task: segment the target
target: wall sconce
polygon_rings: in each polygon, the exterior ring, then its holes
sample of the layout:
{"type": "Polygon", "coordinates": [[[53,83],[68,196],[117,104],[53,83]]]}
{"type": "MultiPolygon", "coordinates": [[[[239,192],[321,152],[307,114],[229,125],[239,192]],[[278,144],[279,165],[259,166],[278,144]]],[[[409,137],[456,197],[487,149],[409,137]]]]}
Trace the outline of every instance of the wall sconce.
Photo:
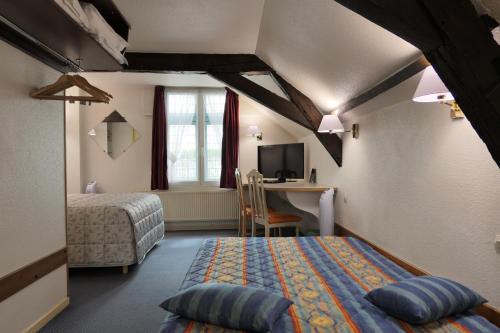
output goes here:
{"type": "Polygon", "coordinates": [[[339,133],[352,132],[352,137],[357,139],[359,136],[359,124],[353,124],[351,130],[345,130],[344,127],[340,121],[338,115],[330,114],[332,115],[324,115],[318,130],[319,133],[330,133],[328,134],[339,133]]]}
{"type": "Polygon", "coordinates": [[[436,102],[450,106],[450,115],[452,119],[459,119],[464,118],[464,115],[457,103],[455,101],[453,96],[446,87],[431,65],[424,70],[423,75],[415,92],[413,99],[414,102],[421,102],[425,103],[430,102],[436,102]]]}
{"type": "Polygon", "coordinates": [[[88,133],[89,136],[96,136],[96,132],[95,129],[91,129],[88,133]]]}
{"type": "Polygon", "coordinates": [[[256,137],[257,141],[262,141],[262,132],[260,128],[256,125],[252,125],[248,126],[248,134],[251,136],[256,137]]]}

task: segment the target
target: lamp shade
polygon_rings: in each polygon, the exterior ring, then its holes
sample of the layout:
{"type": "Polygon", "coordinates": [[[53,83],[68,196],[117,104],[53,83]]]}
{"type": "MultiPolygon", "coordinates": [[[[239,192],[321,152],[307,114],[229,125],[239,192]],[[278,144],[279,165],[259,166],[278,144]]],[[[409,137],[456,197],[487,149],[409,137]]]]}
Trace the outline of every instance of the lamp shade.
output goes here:
{"type": "Polygon", "coordinates": [[[341,133],[345,132],[344,128],[338,116],[336,115],[324,115],[322,119],[321,123],[318,129],[318,132],[323,133],[341,133]]]}
{"type": "Polygon", "coordinates": [[[428,66],[425,70],[414,95],[413,101],[418,102],[437,102],[452,101],[455,99],[441,80],[436,72],[432,66],[428,66]]]}

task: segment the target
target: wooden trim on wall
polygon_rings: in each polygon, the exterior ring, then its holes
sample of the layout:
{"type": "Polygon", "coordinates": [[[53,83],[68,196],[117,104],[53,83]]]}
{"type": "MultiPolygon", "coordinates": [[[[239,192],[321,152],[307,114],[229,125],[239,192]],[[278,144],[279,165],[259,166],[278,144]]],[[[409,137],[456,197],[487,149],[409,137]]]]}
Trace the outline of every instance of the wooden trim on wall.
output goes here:
{"type": "MultiPolygon", "coordinates": [[[[355,233],[341,225],[335,223],[335,235],[342,237],[351,237],[356,238],[364,242],[374,249],[385,257],[392,261],[406,270],[417,276],[427,275],[431,275],[431,274],[416,266],[410,263],[395,256],[387,251],[355,233]]],[[[478,314],[484,317],[489,321],[499,327],[500,327],[500,311],[489,305],[485,304],[475,308],[474,311],[478,314]]]]}
{"type": "Polygon", "coordinates": [[[343,237],[351,237],[356,238],[368,244],[368,245],[387,258],[411,273],[417,276],[427,275],[431,275],[431,274],[393,255],[387,251],[364,238],[358,235],[346,228],[338,224],[335,224],[335,235],[343,237]]]}
{"type": "Polygon", "coordinates": [[[63,248],[37,261],[27,265],[5,276],[0,278],[0,302],[15,294],[26,287],[40,279],[51,272],[67,263],[67,249],[63,248]]]}
{"type": "Polygon", "coordinates": [[[23,333],[34,333],[38,332],[49,322],[54,318],[61,312],[69,305],[70,301],[68,297],[66,297],[62,300],[36,321],[36,322],[29,326],[23,333]]]}

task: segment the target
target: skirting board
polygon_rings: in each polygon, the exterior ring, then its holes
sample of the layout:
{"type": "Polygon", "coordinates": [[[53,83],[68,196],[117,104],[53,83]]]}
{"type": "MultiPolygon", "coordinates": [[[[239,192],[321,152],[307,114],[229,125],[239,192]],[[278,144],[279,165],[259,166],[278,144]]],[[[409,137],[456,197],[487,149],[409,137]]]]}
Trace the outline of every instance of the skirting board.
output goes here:
{"type": "Polygon", "coordinates": [[[23,333],[35,333],[37,332],[43,327],[51,320],[55,317],[69,305],[69,297],[66,297],[57,304],[54,307],[41,317],[34,323],[26,329],[23,333]]]}
{"type": "MultiPolygon", "coordinates": [[[[366,243],[378,252],[384,256],[397,264],[413,274],[418,276],[425,275],[432,275],[414,265],[395,256],[390,253],[382,248],[376,245],[346,228],[338,224],[335,224],[335,235],[343,237],[351,237],[359,239],[366,243]]],[[[474,309],[476,313],[484,317],[491,322],[500,328],[500,311],[492,306],[486,304],[478,307],[474,309]]]]}
{"type": "Polygon", "coordinates": [[[165,227],[166,231],[180,231],[203,230],[215,230],[234,229],[238,229],[238,220],[205,220],[203,221],[165,221],[165,227]]]}

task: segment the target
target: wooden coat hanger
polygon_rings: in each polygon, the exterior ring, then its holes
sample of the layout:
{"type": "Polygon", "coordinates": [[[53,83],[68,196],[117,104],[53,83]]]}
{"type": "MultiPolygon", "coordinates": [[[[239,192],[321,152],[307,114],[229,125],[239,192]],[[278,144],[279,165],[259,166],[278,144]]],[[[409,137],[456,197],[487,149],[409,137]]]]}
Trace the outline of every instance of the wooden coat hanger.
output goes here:
{"type": "Polygon", "coordinates": [[[68,101],[72,103],[79,101],[84,104],[88,101],[89,105],[91,102],[102,103],[108,103],[113,96],[108,93],[99,89],[92,85],[84,78],[78,75],[72,75],[64,74],[54,83],[31,92],[30,97],[43,100],[55,100],[68,101]],[[91,96],[76,96],[54,95],[74,86],[78,87],[90,95],[91,96]]]}

